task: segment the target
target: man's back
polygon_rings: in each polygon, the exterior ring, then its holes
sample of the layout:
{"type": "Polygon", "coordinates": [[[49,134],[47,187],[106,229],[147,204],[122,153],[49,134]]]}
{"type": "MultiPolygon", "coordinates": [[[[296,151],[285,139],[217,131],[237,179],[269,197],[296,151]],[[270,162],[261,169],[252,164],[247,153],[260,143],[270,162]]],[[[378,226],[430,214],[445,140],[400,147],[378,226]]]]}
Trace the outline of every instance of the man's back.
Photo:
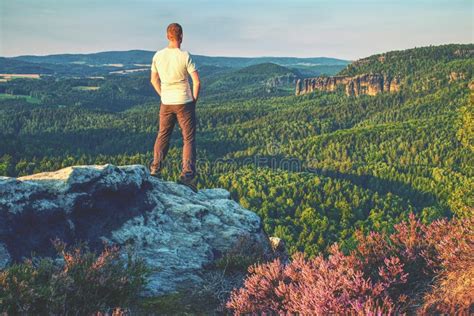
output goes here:
{"type": "Polygon", "coordinates": [[[156,52],[152,60],[151,71],[158,72],[162,86],[161,102],[164,104],[184,104],[193,101],[193,97],[188,80],[188,74],[196,71],[196,67],[189,53],[178,48],[171,48],[168,47],[156,52]]]}
{"type": "Polygon", "coordinates": [[[177,23],[171,23],[167,28],[168,47],[156,52],[152,61],[150,82],[161,97],[161,103],[159,115],[159,128],[154,147],[154,159],[150,166],[150,174],[159,177],[169,148],[170,139],[176,122],[180,125],[183,138],[182,171],[178,183],[185,185],[197,193],[196,180],[196,117],[195,108],[199,96],[200,84],[199,75],[195,65],[189,53],[180,49],[183,37],[182,27],[177,23]],[[193,91],[191,91],[188,79],[189,74],[193,81],[193,91]]]}

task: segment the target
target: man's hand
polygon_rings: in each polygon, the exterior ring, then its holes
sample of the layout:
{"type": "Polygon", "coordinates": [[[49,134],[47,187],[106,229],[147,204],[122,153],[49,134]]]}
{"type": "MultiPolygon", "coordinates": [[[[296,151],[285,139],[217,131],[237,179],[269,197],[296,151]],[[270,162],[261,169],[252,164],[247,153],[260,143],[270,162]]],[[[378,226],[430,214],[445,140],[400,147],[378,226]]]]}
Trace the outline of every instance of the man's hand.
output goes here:
{"type": "Polygon", "coordinates": [[[159,75],[159,73],[154,71],[151,71],[151,77],[150,81],[158,95],[161,97],[161,83],[159,75]]]}
{"type": "Polygon", "coordinates": [[[199,96],[200,88],[200,80],[199,75],[197,70],[195,71],[193,71],[190,75],[192,79],[193,85],[193,98],[194,102],[197,102],[199,96]]]}

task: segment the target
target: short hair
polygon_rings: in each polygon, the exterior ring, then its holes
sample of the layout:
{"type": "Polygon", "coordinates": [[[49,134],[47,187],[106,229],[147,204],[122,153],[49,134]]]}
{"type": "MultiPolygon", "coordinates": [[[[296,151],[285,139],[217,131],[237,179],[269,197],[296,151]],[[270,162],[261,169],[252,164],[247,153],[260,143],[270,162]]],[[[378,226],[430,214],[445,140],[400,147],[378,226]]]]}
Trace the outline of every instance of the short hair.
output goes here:
{"type": "Polygon", "coordinates": [[[167,30],[167,35],[169,39],[179,40],[182,36],[182,32],[183,33],[181,25],[177,23],[172,23],[168,25],[167,30]]]}

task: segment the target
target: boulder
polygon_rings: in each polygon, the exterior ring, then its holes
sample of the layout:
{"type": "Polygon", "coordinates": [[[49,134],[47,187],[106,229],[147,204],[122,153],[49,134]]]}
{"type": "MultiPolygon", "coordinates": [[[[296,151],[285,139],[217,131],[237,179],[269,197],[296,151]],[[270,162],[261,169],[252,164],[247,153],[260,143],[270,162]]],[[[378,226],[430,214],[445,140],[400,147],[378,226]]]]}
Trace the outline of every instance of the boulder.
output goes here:
{"type": "Polygon", "coordinates": [[[131,246],[136,255],[144,259],[153,270],[145,294],[150,295],[166,294],[180,287],[199,286],[204,271],[243,238],[267,251],[271,252],[268,238],[263,230],[261,219],[254,213],[242,207],[230,198],[230,193],[222,189],[205,189],[195,193],[185,186],[151,177],[143,165],[115,166],[107,163],[107,165],[75,166],[52,172],[47,172],[18,178],[0,177],[0,267],[29,258],[33,252],[36,256],[55,256],[55,250],[50,240],[58,238],[71,245],[85,240],[91,248],[99,250],[107,243],[119,245],[123,249],[131,246]]]}

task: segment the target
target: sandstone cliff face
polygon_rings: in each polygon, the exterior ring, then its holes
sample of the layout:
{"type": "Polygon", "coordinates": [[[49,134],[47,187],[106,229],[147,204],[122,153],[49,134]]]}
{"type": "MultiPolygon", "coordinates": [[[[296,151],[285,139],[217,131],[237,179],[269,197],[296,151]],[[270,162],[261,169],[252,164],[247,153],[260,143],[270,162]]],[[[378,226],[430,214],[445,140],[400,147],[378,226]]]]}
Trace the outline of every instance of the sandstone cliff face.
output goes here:
{"type": "Polygon", "coordinates": [[[267,93],[271,93],[275,92],[278,88],[290,88],[295,85],[296,81],[297,83],[298,78],[295,74],[289,73],[285,75],[284,75],[277,76],[270,78],[265,81],[264,82],[264,88],[266,92],[267,93]]]}
{"type": "Polygon", "coordinates": [[[231,199],[228,191],[221,189],[202,190],[196,194],[186,187],[151,177],[146,169],[140,165],[123,166],[98,165],[69,167],[58,171],[17,178],[0,177],[0,267],[30,256],[32,251],[41,256],[55,255],[50,239],[59,238],[72,245],[79,240],[88,242],[92,249],[100,249],[105,242],[122,246],[128,245],[154,269],[145,294],[154,295],[167,293],[179,287],[199,286],[204,269],[234,246],[237,241],[243,237],[250,243],[257,245],[266,251],[271,251],[268,239],[262,228],[261,219],[254,213],[245,209],[231,199]]]}
{"type": "Polygon", "coordinates": [[[266,80],[265,85],[267,87],[273,88],[278,87],[289,85],[293,85],[297,82],[298,78],[295,74],[289,73],[285,75],[276,76],[266,80]]]}
{"type": "Polygon", "coordinates": [[[351,96],[358,96],[363,94],[372,95],[376,95],[383,92],[397,92],[400,88],[400,80],[397,76],[393,78],[385,75],[377,74],[365,74],[352,77],[346,76],[321,77],[309,78],[298,80],[296,84],[296,95],[300,95],[310,93],[316,90],[332,92],[336,90],[339,85],[343,85],[346,95],[351,96]]]}
{"type": "Polygon", "coordinates": [[[462,80],[466,79],[466,74],[462,72],[457,72],[453,71],[451,72],[450,72],[448,76],[449,82],[450,83],[455,81],[462,80]]]}
{"type": "Polygon", "coordinates": [[[469,82],[468,87],[471,91],[474,91],[474,81],[470,81],[472,82],[469,82]]]}

